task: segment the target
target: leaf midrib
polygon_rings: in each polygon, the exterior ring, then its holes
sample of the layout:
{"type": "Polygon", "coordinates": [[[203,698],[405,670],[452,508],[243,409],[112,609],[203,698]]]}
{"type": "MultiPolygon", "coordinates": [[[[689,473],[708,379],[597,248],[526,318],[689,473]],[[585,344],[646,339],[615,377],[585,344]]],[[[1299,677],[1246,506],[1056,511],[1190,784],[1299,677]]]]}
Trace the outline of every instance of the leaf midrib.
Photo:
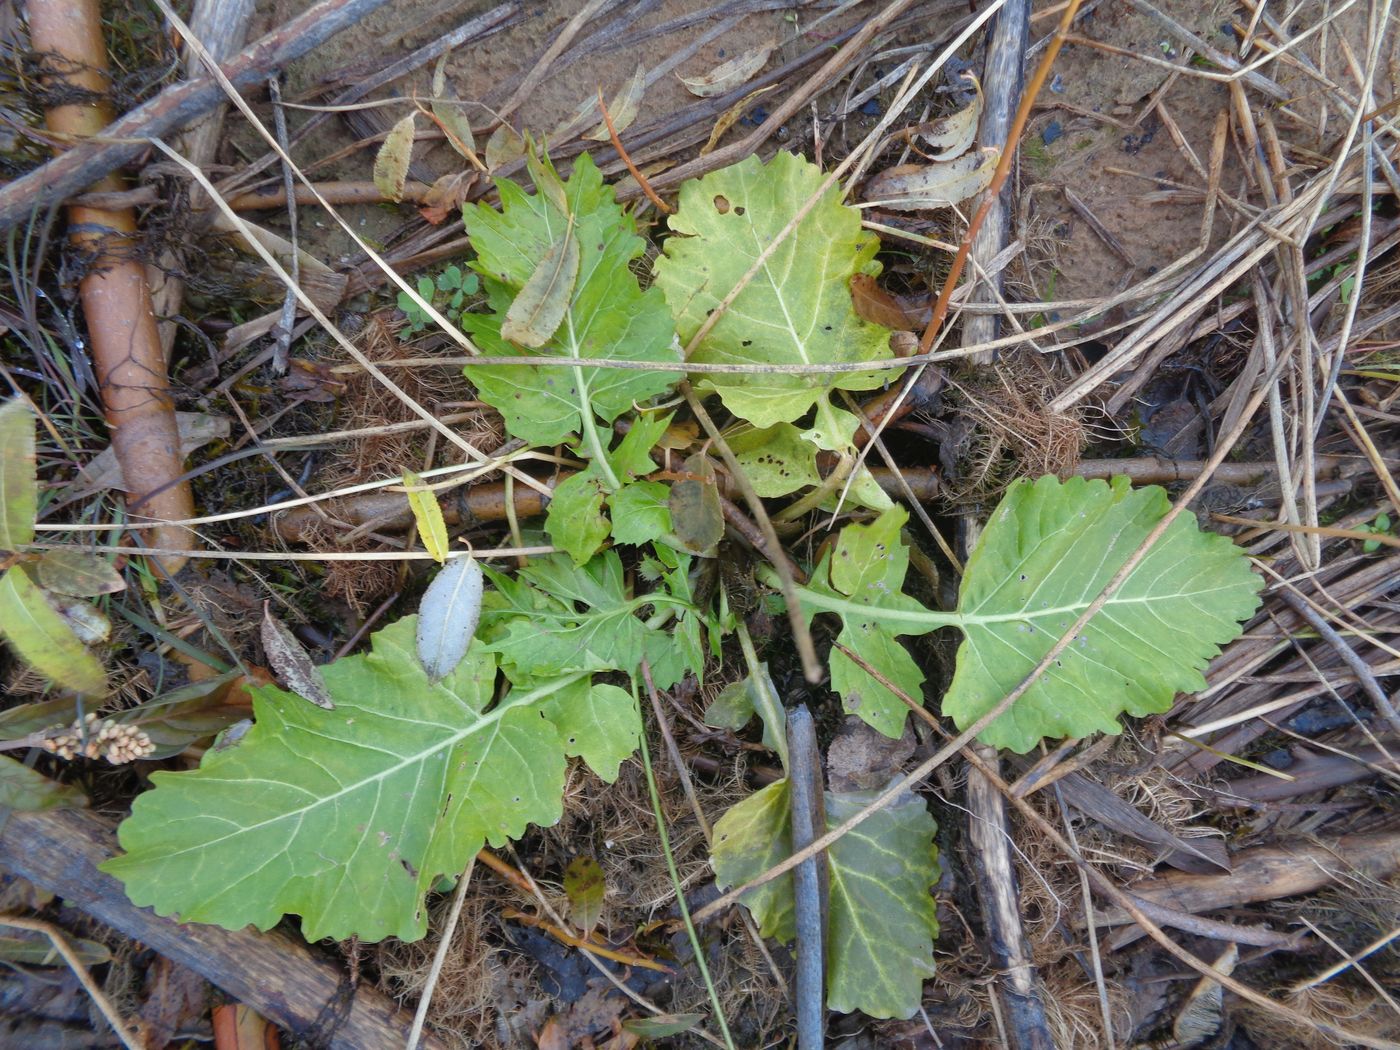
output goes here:
{"type": "MultiPolygon", "coordinates": [[[[471,736],[495,725],[510,711],[541,700],[592,672],[578,671],[549,681],[518,696],[513,692],[487,714],[480,716],[469,725],[433,745],[404,758],[397,764],[343,786],[335,792],[315,798],[312,802],[298,809],[290,809],[255,824],[244,826],[217,838],[202,841],[192,846],[163,852],[164,858],[174,858],[188,853],[208,850],[226,841],[290,819],[299,819],[320,806],[326,805],[378,781],[383,781],[415,764],[421,764],[439,752],[449,749],[471,736]]],[[[282,853],[297,836],[292,835],[282,853]]],[[[217,782],[219,778],[210,777],[206,782],[217,782]]],[[[433,723],[421,722],[426,726],[433,723]]]]}

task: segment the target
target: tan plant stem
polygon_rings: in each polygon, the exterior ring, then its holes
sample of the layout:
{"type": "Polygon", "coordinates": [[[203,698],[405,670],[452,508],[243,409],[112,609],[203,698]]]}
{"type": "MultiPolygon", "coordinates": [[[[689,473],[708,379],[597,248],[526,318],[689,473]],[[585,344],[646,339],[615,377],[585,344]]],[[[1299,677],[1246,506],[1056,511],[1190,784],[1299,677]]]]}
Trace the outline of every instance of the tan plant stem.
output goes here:
{"type": "Polygon", "coordinates": [[[60,930],[46,922],[13,915],[0,915],[0,925],[37,932],[46,936],[63,959],[101,1014],[107,1021],[122,1044],[130,1050],[144,1050],[145,1044],[126,1024],[111,1002],[97,985],[83,963],[60,930]]]}
{"type": "MultiPolygon", "coordinates": [[[[679,388],[697,419],[719,452],[735,482],[739,485],[744,498],[771,551],[783,549],[772,521],[747,476],[709,414],[686,380],[679,388]]],[[[797,600],[796,585],[787,558],[777,558],[772,563],[777,572],[788,613],[788,617],[806,680],[815,683],[821,680],[823,673],[810,633],[797,600]]]]}
{"type": "MultiPolygon", "coordinates": [[[[183,473],[178,431],[165,362],[139,249],[135,213],[129,209],[109,210],[74,205],[68,208],[69,244],[86,272],[79,285],[98,382],[114,450],[129,486],[128,511],[137,522],[164,522],[193,516],[193,499],[189,484],[165,485],[183,473]]],[[[42,78],[46,88],[79,96],[77,100],[46,111],[47,128],[70,142],[100,135],[114,116],[108,98],[111,89],[98,0],[32,0],[28,9],[33,51],[50,56],[49,73],[42,78]]],[[[195,534],[179,526],[156,525],[145,532],[148,544],[162,549],[194,546],[195,534]]],[[[114,193],[125,188],[124,179],[110,174],[89,189],[114,193]]],[[[184,565],[183,557],[159,557],[160,568],[172,576],[184,565]]]]}

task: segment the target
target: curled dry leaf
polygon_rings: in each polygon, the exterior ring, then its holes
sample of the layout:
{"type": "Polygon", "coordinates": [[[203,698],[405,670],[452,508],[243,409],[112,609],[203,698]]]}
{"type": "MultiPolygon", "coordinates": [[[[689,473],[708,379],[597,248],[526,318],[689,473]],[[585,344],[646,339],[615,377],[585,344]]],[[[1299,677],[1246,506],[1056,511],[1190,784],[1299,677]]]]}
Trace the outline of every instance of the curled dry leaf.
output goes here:
{"type": "Polygon", "coordinates": [[[864,198],[887,210],[902,211],[928,210],[953,206],[967,200],[983,190],[990,184],[1000,155],[996,149],[968,153],[954,160],[922,165],[898,165],[878,174],[866,184],[864,198]]]}
{"type": "Polygon", "coordinates": [[[293,692],[323,709],[332,710],[335,705],[321,675],[300,643],[286,626],[265,605],[261,633],[261,639],[268,663],[289,688],[293,692]]]}
{"type": "MultiPolygon", "coordinates": [[[[640,64],[630,79],[607,104],[607,113],[612,122],[613,128],[619,134],[634,122],[639,112],[646,85],[646,68],[640,64]]],[[[603,121],[582,137],[593,141],[608,142],[610,137],[607,121],[603,121]]]]}
{"type": "Polygon", "coordinates": [[[493,131],[485,145],[484,160],[488,170],[493,172],[524,155],[526,146],[525,141],[521,134],[508,124],[502,124],[493,131]]]}
{"type": "Polygon", "coordinates": [[[698,97],[711,97],[727,93],[747,81],[764,66],[775,46],[774,41],[768,40],[713,68],[709,73],[694,78],[678,77],[687,90],[698,97]]]}
{"type": "Polygon", "coordinates": [[[484,581],[482,570],[474,558],[468,556],[450,561],[434,578],[421,599],[416,635],[416,646],[419,659],[432,682],[436,683],[451,674],[464,657],[477,629],[483,599],[484,581]]]}
{"type": "Polygon", "coordinates": [[[440,57],[434,70],[432,85],[433,100],[431,104],[431,112],[441,127],[450,145],[461,155],[471,161],[475,162],[475,143],[471,127],[456,98],[447,88],[445,67],[450,51],[440,57]]]}
{"type": "Polygon", "coordinates": [[[373,166],[373,180],[376,186],[385,197],[395,202],[402,200],[414,140],[415,114],[410,112],[390,130],[379,150],[373,166]]]}
{"type": "Polygon", "coordinates": [[[706,145],[699,151],[702,156],[712,152],[718,145],[721,138],[743,115],[758,97],[777,88],[777,84],[771,84],[746,95],[722,114],[713,127],[706,145]]]}
{"type": "Polygon", "coordinates": [[[714,468],[704,451],[688,457],[683,467],[684,477],[672,485],[669,504],[675,535],[693,552],[704,552],[715,546],[724,536],[724,520],[714,468]]]}
{"type": "Polygon", "coordinates": [[[865,320],[880,325],[893,331],[915,331],[921,329],[924,322],[897,297],[880,287],[876,279],[868,274],[857,273],[852,276],[850,282],[853,305],[856,313],[865,320]]]}
{"type": "Polygon", "coordinates": [[[474,171],[461,171],[440,176],[427,190],[419,204],[419,211],[424,220],[433,225],[441,225],[452,211],[461,209],[467,199],[467,195],[476,181],[478,173],[474,171]]]}
{"type": "Polygon", "coordinates": [[[978,79],[970,73],[964,73],[964,77],[971,81],[975,94],[972,101],[962,109],[933,121],[918,125],[910,129],[908,133],[911,137],[921,139],[929,148],[939,151],[927,159],[934,162],[949,161],[966,153],[973,145],[983,106],[983,94],[978,79]]]}

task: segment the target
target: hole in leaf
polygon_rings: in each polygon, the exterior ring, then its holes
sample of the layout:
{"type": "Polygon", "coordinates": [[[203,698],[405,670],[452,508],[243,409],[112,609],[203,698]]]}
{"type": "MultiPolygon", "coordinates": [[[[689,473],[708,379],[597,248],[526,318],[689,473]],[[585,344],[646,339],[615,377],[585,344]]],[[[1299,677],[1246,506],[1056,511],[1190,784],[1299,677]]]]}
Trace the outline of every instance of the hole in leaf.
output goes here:
{"type": "Polygon", "coordinates": [[[727,198],[722,195],[716,195],[713,200],[713,204],[717,212],[721,214],[727,214],[730,209],[730,203],[727,198]]]}

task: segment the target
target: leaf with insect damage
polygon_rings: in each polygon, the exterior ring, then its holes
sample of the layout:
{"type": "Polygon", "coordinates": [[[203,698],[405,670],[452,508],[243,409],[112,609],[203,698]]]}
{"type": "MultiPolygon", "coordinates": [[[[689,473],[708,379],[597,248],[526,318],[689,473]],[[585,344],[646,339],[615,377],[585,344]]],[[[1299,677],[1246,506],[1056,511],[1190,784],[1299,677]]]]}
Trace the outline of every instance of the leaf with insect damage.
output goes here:
{"type": "Polygon", "coordinates": [[[853,274],[878,274],[878,238],[862,229],[860,212],[843,204],[838,186],[822,188],[826,177],[817,166],[791,153],[780,152],[766,165],[755,156],[682,186],[678,211],[668,219],[672,234],[655,266],[657,281],[674,315],[680,340],[689,345],[769,247],[777,246],[695,346],[690,361],[751,367],[754,372],[706,374],[696,385],[717,392],[727,409],[761,429],[797,420],[816,407],[816,417],[805,429],[819,449],[846,450],[855,421],[836,420],[829,396],[833,389],[871,390],[897,378],[897,370],[797,374],[774,372],[770,367],[869,363],[892,358],[888,330],[860,319],[853,308],[849,286],[853,274]],[[799,212],[813,196],[817,203],[799,219],[799,212]]]}

